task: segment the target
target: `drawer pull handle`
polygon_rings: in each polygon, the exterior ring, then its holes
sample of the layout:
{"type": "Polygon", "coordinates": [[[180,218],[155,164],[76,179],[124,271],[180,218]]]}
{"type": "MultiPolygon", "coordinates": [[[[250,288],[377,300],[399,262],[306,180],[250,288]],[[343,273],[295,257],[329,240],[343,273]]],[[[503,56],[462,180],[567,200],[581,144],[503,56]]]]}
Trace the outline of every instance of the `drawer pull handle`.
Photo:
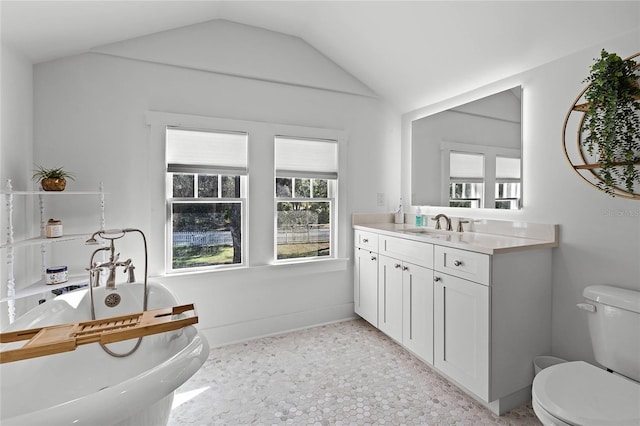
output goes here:
{"type": "Polygon", "coordinates": [[[462,265],[464,263],[460,260],[456,260],[453,262],[454,266],[458,267],[462,265]]]}
{"type": "Polygon", "coordinates": [[[402,267],[403,272],[404,271],[407,271],[409,268],[406,266],[402,267]]]}
{"type": "Polygon", "coordinates": [[[374,261],[376,260],[376,257],[375,256],[371,256],[371,260],[374,261]]]}
{"type": "Polygon", "coordinates": [[[400,268],[401,266],[401,264],[396,264],[394,265],[396,269],[400,268]]]}
{"type": "Polygon", "coordinates": [[[362,241],[364,242],[362,243],[367,243],[370,241],[366,238],[365,237],[362,241]]]}
{"type": "Polygon", "coordinates": [[[441,277],[437,276],[436,276],[432,279],[436,282],[437,282],[441,281],[441,277]]]}

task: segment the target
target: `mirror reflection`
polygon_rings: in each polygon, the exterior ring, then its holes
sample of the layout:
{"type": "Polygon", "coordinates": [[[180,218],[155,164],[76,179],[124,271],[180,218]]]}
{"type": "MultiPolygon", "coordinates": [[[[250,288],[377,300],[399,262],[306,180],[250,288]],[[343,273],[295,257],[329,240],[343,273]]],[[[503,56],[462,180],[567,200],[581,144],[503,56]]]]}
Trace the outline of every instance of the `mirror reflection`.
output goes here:
{"type": "Polygon", "coordinates": [[[411,201],[412,205],[424,205],[472,208],[519,209],[522,204],[522,186],[521,111],[521,87],[519,86],[472,102],[412,121],[411,162],[411,201]]]}

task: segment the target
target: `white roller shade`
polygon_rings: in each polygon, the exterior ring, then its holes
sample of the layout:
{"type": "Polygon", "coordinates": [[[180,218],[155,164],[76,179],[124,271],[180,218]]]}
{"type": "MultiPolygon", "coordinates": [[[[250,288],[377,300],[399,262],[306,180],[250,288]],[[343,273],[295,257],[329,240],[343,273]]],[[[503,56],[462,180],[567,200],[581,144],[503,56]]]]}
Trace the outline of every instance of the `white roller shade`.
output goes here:
{"type": "Polygon", "coordinates": [[[450,175],[452,179],[469,179],[482,181],[484,176],[484,155],[480,154],[476,154],[456,152],[450,152],[450,175]]]}
{"type": "Polygon", "coordinates": [[[336,179],[338,176],[338,144],[336,140],[313,139],[306,139],[277,136],[275,140],[276,176],[281,177],[301,177],[323,179],[336,179]]]}
{"type": "Polygon", "coordinates": [[[496,179],[520,180],[521,175],[521,162],[520,158],[503,157],[497,156],[496,159],[496,179]]]}
{"type": "Polygon", "coordinates": [[[168,127],[166,133],[166,152],[167,170],[171,172],[194,173],[212,173],[232,175],[247,175],[247,134],[231,132],[190,130],[172,128],[168,127]]]}

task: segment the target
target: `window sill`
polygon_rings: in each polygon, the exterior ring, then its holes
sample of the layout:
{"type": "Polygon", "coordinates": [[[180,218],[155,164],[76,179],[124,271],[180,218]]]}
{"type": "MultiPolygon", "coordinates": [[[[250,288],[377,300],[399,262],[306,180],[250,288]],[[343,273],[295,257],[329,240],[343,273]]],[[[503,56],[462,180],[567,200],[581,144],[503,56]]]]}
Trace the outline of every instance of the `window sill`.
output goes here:
{"type": "Polygon", "coordinates": [[[167,273],[150,277],[151,279],[158,278],[175,278],[191,276],[200,276],[206,274],[262,274],[266,272],[272,272],[283,273],[289,275],[305,275],[319,273],[326,273],[347,270],[351,258],[332,258],[330,259],[317,259],[302,261],[294,261],[274,263],[266,265],[242,266],[234,268],[212,269],[197,271],[191,271],[167,273]]]}
{"type": "Polygon", "coordinates": [[[327,259],[297,260],[275,262],[269,265],[257,266],[252,268],[263,268],[271,270],[280,270],[299,271],[306,274],[317,272],[329,272],[345,270],[350,260],[349,258],[331,258],[327,259]]]}

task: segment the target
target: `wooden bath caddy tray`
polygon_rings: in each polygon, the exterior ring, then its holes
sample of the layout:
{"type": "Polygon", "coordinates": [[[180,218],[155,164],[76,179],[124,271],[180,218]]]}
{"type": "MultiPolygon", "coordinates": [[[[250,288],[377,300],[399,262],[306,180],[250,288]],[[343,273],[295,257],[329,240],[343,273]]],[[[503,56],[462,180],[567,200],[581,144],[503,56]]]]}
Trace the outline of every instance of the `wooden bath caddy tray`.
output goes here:
{"type": "Polygon", "coordinates": [[[28,340],[21,348],[0,351],[0,363],[4,363],[70,351],[74,350],[80,345],[99,342],[104,344],[117,342],[178,329],[198,322],[193,303],[173,307],[146,311],[138,313],[90,321],[37,328],[4,333],[0,333],[0,343],[5,343],[28,340]],[[194,311],[194,316],[174,318],[175,316],[188,311],[194,311]]]}

